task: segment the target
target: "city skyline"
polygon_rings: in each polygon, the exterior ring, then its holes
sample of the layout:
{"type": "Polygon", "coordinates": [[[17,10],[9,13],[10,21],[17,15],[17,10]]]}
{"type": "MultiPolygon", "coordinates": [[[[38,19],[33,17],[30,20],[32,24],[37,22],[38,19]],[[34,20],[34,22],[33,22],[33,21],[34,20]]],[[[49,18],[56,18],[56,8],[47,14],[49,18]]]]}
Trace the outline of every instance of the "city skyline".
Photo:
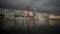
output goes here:
{"type": "Polygon", "coordinates": [[[0,0],[0,8],[2,8],[13,9],[17,10],[15,9],[23,10],[27,10],[27,6],[29,3],[30,7],[30,11],[31,10],[34,8],[38,8],[36,9],[40,12],[40,10],[43,10],[41,12],[43,12],[47,13],[45,12],[57,15],[60,15],[60,0],[0,0]]]}

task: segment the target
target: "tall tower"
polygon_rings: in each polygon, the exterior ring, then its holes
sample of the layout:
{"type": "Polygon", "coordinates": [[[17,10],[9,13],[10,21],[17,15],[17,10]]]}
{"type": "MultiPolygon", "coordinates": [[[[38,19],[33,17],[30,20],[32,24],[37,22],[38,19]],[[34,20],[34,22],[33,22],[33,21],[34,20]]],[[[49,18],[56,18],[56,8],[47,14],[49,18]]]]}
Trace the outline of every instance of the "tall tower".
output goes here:
{"type": "Polygon", "coordinates": [[[34,26],[33,24],[33,29],[35,29],[35,25],[36,21],[35,17],[36,15],[36,8],[34,8],[33,11],[33,22],[34,26]]]}
{"type": "Polygon", "coordinates": [[[33,16],[35,20],[36,11],[36,8],[34,8],[33,11],[33,16]]]}
{"type": "Polygon", "coordinates": [[[30,25],[28,24],[30,24],[30,20],[29,11],[29,4],[27,7],[27,13],[26,17],[27,21],[27,30],[29,33],[29,29],[30,25]]]}

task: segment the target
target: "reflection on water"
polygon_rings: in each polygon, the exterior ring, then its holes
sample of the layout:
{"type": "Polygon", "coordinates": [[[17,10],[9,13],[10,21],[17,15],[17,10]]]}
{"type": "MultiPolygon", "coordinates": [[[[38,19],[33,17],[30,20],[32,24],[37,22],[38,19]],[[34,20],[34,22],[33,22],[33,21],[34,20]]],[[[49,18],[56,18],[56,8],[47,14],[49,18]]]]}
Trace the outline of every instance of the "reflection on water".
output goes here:
{"type": "MultiPolygon", "coordinates": [[[[40,21],[36,20],[34,25],[33,20],[30,21],[30,27],[29,25],[30,30],[34,32],[34,31],[37,32],[50,31],[56,31],[51,29],[59,29],[60,23],[60,21],[52,20],[38,20],[40,21]],[[34,26],[35,24],[35,28],[34,26]]],[[[4,22],[4,29],[14,29],[12,30],[16,29],[15,30],[23,29],[27,30],[27,25],[26,21],[22,22],[21,20],[22,23],[19,22],[15,20],[7,20],[5,24],[4,22]]]]}
{"type": "Polygon", "coordinates": [[[50,26],[52,26],[56,25],[56,22],[52,20],[50,20],[49,23],[50,26]]]}

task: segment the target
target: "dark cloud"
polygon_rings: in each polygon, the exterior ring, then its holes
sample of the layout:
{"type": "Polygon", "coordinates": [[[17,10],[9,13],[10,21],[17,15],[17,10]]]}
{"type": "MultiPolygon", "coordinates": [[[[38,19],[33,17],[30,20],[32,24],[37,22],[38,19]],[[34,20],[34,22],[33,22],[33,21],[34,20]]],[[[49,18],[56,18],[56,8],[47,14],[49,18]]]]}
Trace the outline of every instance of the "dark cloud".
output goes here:
{"type": "Polygon", "coordinates": [[[27,8],[28,3],[30,5],[30,9],[37,8],[39,9],[37,10],[42,10],[44,12],[48,11],[46,12],[54,14],[59,15],[60,15],[60,0],[0,0],[0,8],[6,8],[17,9],[26,10],[27,8]]]}

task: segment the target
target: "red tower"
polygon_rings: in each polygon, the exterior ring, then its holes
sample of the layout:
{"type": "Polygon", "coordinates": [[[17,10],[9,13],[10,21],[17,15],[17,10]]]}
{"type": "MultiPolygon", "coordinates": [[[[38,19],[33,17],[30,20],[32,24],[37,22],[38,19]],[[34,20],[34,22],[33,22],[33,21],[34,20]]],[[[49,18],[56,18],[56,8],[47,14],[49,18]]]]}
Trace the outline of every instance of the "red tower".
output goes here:
{"type": "Polygon", "coordinates": [[[29,25],[30,21],[29,10],[29,4],[27,7],[27,16],[26,14],[27,22],[27,30],[29,33],[29,25]]]}

